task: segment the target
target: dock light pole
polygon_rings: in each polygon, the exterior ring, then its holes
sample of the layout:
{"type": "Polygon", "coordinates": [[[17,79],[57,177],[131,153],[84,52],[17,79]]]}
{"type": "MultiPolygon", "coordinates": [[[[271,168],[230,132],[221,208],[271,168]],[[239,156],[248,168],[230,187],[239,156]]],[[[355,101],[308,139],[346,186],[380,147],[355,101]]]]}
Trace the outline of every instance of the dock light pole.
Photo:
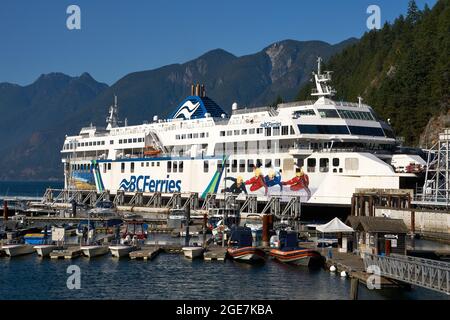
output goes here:
{"type": "Polygon", "coordinates": [[[185,210],[186,226],[185,244],[185,246],[189,246],[190,238],[189,232],[190,214],[190,204],[188,204],[185,210]]]}
{"type": "Polygon", "coordinates": [[[8,204],[7,200],[4,200],[3,211],[3,217],[4,221],[7,221],[8,219],[8,204]]]}

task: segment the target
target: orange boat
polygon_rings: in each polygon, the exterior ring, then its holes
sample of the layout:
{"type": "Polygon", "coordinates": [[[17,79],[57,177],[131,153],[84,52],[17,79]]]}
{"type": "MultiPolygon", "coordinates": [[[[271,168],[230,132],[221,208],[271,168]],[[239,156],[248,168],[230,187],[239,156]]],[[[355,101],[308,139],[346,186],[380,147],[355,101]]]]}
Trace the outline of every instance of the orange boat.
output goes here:
{"type": "Polygon", "coordinates": [[[144,156],[155,156],[160,154],[161,152],[161,150],[157,149],[152,146],[149,146],[144,149],[144,156]]]}

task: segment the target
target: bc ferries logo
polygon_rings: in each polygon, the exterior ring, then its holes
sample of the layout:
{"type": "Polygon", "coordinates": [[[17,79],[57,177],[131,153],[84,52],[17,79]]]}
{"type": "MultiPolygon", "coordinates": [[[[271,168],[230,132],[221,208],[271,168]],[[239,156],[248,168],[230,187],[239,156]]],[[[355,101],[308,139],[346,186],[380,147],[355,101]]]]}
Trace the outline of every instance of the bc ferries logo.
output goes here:
{"type": "Polygon", "coordinates": [[[129,180],[125,179],[122,180],[118,188],[127,191],[152,192],[181,192],[181,180],[159,180],[151,179],[150,176],[131,176],[129,180]]]}
{"type": "Polygon", "coordinates": [[[190,119],[191,117],[199,107],[200,106],[200,102],[195,103],[195,104],[188,100],[188,101],[185,102],[183,106],[179,108],[179,109],[173,117],[175,119],[179,118],[184,117],[184,119],[190,119]]]}

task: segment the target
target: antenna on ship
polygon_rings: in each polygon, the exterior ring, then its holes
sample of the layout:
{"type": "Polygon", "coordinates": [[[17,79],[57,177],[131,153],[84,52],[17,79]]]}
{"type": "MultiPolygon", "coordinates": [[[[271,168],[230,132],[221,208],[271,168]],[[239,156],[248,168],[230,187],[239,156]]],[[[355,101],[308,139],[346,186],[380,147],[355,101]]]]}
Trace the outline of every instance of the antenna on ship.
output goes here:
{"type": "Polygon", "coordinates": [[[362,103],[363,99],[361,96],[358,96],[358,107],[361,108],[362,107],[362,103]]]}
{"type": "Polygon", "coordinates": [[[311,96],[318,96],[319,100],[323,101],[327,96],[329,97],[333,96],[336,92],[331,86],[326,83],[330,81],[331,81],[331,71],[326,71],[323,75],[321,69],[322,58],[318,56],[317,61],[317,73],[313,73],[314,78],[316,86],[316,88],[312,90],[311,96]]]}
{"type": "Polygon", "coordinates": [[[118,127],[118,122],[119,124],[118,117],[118,112],[117,95],[114,95],[114,101],[113,105],[110,106],[109,111],[108,117],[106,119],[107,127],[106,129],[108,130],[112,128],[118,127]]]}

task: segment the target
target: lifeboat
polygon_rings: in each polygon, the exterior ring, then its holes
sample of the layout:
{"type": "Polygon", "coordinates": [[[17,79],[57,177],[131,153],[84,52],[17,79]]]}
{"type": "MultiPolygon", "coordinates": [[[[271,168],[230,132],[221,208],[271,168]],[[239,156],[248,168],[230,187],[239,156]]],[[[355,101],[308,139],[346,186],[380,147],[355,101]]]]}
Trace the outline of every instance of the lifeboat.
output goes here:
{"type": "Polygon", "coordinates": [[[156,156],[160,154],[161,152],[161,150],[157,149],[152,146],[149,146],[144,149],[144,156],[156,156]]]}

